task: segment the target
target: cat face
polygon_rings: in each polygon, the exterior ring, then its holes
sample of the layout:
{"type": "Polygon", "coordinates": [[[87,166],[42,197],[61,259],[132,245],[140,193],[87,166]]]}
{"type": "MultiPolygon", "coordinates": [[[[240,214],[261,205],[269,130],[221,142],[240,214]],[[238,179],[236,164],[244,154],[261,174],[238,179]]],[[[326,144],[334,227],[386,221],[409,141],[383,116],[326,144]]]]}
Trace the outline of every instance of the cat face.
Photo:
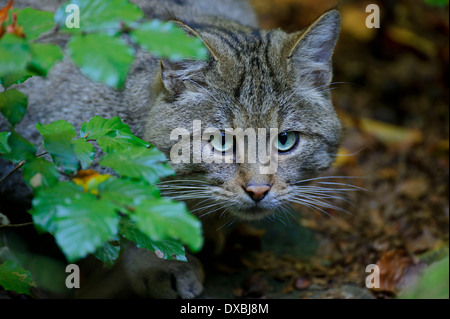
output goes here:
{"type": "Polygon", "coordinates": [[[284,209],[298,199],[299,185],[310,179],[318,176],[332,164],[336,155],[341,133],[341,126],[333,107],[328,88],[332,78],[331,57],[340,30],[340,14],[334,10],[323,15],[306,31],[295,34],[287,34],[279,30],[265,31],[250,29],[228,22],[217,22],[185,27],[203,39],[212,54],[209,62],[162,63],[160,78],[154,89],[159,95],[149,114],[145,138],[167,154],[177,174],[176,179],[180,182],[170,181],[162,184],[162,188],[177,199],[195,199],[204,201],[197,209],[202,213],[226,211],[243,219],[258,219],[284,209]],[[203,159],[208,154],[217,161],[210,163],[203,159]],[[249,154],[256,154],[256,158],[249,159],[249,154]]]}

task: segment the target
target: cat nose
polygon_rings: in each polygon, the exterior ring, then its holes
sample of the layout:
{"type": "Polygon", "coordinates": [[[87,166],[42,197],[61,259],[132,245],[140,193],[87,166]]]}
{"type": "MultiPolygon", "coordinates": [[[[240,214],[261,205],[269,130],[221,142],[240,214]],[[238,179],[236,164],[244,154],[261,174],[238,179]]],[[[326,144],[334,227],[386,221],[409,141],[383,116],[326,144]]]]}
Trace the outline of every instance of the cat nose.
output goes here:
{"type": "Polygon", "coordinates": [[[258,202],[264,198],[271,189],[270,185],[250,185],[245,187],[245,190],[250,197],[255,201],[258,202]]]}

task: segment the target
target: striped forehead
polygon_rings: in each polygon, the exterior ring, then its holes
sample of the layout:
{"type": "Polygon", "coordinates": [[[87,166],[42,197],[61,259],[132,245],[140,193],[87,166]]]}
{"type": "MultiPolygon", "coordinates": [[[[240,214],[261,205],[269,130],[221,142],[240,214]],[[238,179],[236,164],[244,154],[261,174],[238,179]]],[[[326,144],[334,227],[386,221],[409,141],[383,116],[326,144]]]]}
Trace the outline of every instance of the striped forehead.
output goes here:
{"type": "Polygon", "coordinates": [[[229,59],[227,67],[223,73],[224,80],[227,84],[228,113],[237,114],[242,119],[245,113],[249,121],[264,122],[266,117],[278,108],[280,97],[284,95],[280,71],[277,62],[278,55],[274,56],[277,48],[273,46],[270,32],[256,30],[249,33],[234,33],[228,32],[220,33],[221,40],[225,50],[229,52],[228,57],[229,59]]]}

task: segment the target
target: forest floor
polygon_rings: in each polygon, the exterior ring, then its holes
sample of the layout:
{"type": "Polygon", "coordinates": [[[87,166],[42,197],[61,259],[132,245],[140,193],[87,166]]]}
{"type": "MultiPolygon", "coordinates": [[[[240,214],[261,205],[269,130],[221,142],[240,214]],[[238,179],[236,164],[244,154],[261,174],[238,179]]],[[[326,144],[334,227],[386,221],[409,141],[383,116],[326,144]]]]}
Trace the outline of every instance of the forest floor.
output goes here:
{"type": "MultiPolygon", "coordinates": [[[[333,91],[334,103],[345,127],[345,134],[341,150],[335,166],[323,176],[338,176],[355,177],[336,180],[366,189],[349,194],[348,201],[332,202],[340,209],[326,209],[322,212],[300,207],[300,213],[273,222],[239,226],[235,230],[225,255],[208,265],[205,297],[278,298],[388,298],[398,296],[431,263],[448,254],[449,214],[449,93],[448,89],[449,31],[449,7],[432,7],[422,1],[398,0],[381,5],[381,29],[369,29],[365,27],[366,5],[374,2],[358,1],[339,1],[338,7],[343,15],[343,29],[333,61],[335,72],[333,91]],[[366,289],[366,266],[377,263],[380,270],[380,289],[366,289]]],[[[337,1],[287,0],[253,0],[264,28],[280,27],[289,31],[297,31],[308,25],[324,11],[335,6],[337,1]]]]}

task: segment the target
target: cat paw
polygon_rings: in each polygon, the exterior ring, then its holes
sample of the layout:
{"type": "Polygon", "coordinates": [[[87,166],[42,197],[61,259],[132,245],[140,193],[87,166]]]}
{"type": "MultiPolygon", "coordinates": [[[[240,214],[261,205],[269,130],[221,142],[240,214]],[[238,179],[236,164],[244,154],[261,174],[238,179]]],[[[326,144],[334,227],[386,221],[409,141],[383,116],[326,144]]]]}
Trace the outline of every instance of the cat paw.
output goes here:
{"type": "Polygon", "coordinates": [[[203,281],[204,277],[202,265],[194,256],[187,255],[188,262],[175,261],[171,261],[158,258],[155,253],[144,249],[140,249],[133,247],[129,247],[125,252],[123,257],[124,269],[132,289],[138,296],[145,298],[168,299],[182,298],[183,299],[192,299],[197,297],[203,292],[203,281]]]}

